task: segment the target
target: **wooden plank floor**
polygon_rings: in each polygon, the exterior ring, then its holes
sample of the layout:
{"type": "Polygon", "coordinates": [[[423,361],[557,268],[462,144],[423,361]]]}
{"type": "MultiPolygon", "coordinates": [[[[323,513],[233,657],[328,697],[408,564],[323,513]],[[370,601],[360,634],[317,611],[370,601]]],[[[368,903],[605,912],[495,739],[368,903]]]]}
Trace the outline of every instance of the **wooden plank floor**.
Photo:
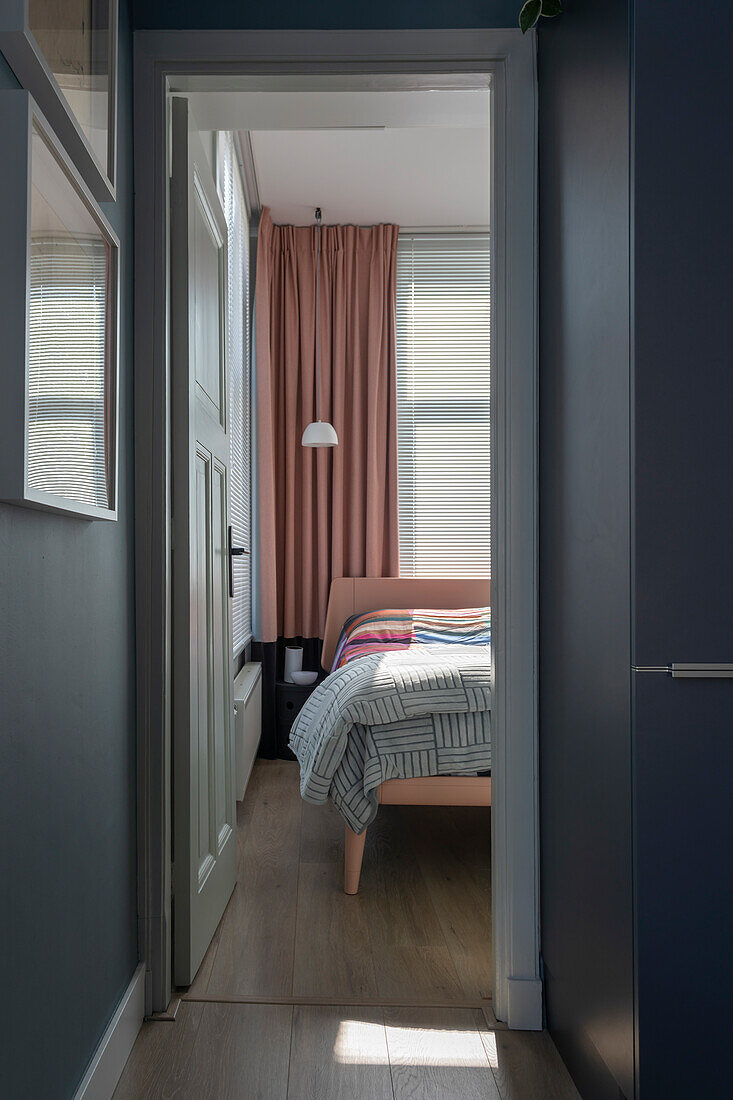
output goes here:
{"type": "Polygon", "coordinates": [[[237,886],[210,949],[185,998],[283,998],[372,1002],[474,1004],[491,995],[490,811],[484,808],[382,807],[367,836],[360,890],[356,897],[343,894],[343,821],[332,805],[314,806],[300,799],[298,764],[286,761],[258,761],[239,812],[239,866],[237,886]]]}
{"type": "Polygon", "coordinates": [[[332,806],[312,806],[300,800],[296,763],[258,761],[238,815],[239,883],[193,984],[183,996],[174,1022],[145,1022],[116,1090],[114,1100],[154,1100],[165,1097],[217,1100],[447,1100],[580,1100],[548,1035],[516,1032],[497,1024],[490,1007],[491,969],[489,810],[475,809],[382,807],[368,834],[360,892],[352,898],[343,894],[343,823],[332,806]]]}
{"type": "Polygon", "coordinates": [[[427,1009],[212,1003],[182,1001],[175,1022],[147,1022],[140,1033],[114,1095],[114,1100],[161,1100],[172,1096],[190,1100],[430,1100],[581,1100],[549,1037],[544,1033],[524,1033],[490,1029],[481,1011],[470,1009],[427,1009]]]}

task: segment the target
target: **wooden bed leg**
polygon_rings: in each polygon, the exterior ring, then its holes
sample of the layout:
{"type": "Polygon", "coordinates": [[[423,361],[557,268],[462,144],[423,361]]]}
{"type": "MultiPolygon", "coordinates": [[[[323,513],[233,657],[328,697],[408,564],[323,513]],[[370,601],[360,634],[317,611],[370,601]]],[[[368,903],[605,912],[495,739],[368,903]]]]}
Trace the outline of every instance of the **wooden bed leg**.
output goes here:
{"type": "Polygon", "coordinates": [[[358,892],[361,868],[366,837],[366,829],[360,834],[355,833],[347,824],[345,831],[344,876],[344,890],[346,894],[354,895],[358,892]]]}

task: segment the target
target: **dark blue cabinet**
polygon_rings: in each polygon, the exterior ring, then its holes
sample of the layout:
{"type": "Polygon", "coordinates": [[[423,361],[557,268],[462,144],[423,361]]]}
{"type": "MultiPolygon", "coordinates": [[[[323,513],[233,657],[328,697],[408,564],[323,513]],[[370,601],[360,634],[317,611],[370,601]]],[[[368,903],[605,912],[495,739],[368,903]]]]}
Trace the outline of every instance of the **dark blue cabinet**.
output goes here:
{"type": "MultiPolygon", "coordinates": [[[[639,667],[678,662],[733,662],[733,308],[733,225],[729,184],[733,170],[728,78],[733,37],[728,23],[729,5],[713,0],[700,20],[682,0],[665,3],[663,20],[652,0],[638,0],[633,9],[634,167],[631,184],[634,223],[632,255],[633,661],[639,667]]],[[[731,949],[733,826],[730,792],[733,769],[733,680],[679,680],[652,672],[633,675],[633,770],[637,1064],[638,1098],[730,1095],[728,1037],[733,964],[731,949]]]]}
{"type": "Polygon", "coordinates": [[[663,672],[632,672],[632,666],[664,666],[679,662],[733,663],[733,234],[730,60],[733,49],[729,2],[710,0],[703,14],[681,0],[659,4],[649,0],[590,0],[540,27],[540,792],[542,936],[548,1026],[584,1097],[598,1100],[729,1096],[730,989],[733,985],[733,802],[733,680],[678,680],[663,672]]]}
{"type": "Polygon", "coordinates": [[[733,729],[733,680],[674,680],[664,673],[635,674],[633,719],[637,989],[639,1039],[638,1046],[640,1098],[703,1096],[708,1100],[730,1096],[730,1080],[720,1063],[728,1044],[729,997],[733,976],[730,945],[733,904],[733,879],[729,870],[733,856],[733,813],[730,800],[733,729]]]}

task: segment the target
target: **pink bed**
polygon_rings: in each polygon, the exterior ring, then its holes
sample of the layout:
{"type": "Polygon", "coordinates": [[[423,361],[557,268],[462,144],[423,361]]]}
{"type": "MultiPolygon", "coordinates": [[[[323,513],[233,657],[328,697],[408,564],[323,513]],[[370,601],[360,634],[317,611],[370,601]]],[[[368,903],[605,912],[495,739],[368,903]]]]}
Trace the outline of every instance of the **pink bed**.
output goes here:
{"type": "MultiPolygon", "coordinates": [[[[322,658],[323,668],[330,672],[334,666],[334,659],[343,627],[347,620],[359,613],[384,609],[415,608],[454,609],[477,608],[490,605],[490,581],[486,579],[378,578],[339,578],[332,582],[329,595],[322,658]]],[[[379,804],[422,805],[464,805],[491,806],[491,778],[483,776],[429,776],[417,778],[387,780],[378,788],[379,804]]],[[[345,852],[344,889],[347,894],[356,894],[358,890],[366,833],[357,834],[347,825],[345,829],[345,852]]]]}

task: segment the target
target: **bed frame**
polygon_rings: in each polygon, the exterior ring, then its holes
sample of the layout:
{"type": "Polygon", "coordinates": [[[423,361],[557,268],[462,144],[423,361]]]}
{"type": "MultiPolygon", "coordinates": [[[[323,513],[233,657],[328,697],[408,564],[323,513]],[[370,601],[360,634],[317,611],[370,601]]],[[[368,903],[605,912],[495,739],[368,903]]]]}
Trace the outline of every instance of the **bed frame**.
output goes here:
{"type": "MultiPolygon", "coordinates": [[[[366,578],[340,578],[332,581],[325,624],[322,664],[326,671],[331,671],[341,630],[345,621],[353,614],[385,608],[406,609],[418,607],[445,609],[484,606],[490,604],[490,581],[486,579],[366,578]]],[[[379,804],[406,805],[491,806],[491,779],[487,777],[463,777],[437,776],[388,780],[380,785],[377,792],[379,804]]],[[[346,825],[345,836],[344,888],[347,894],[357,894],[367,830],[358,835],[346,825]]]]}

